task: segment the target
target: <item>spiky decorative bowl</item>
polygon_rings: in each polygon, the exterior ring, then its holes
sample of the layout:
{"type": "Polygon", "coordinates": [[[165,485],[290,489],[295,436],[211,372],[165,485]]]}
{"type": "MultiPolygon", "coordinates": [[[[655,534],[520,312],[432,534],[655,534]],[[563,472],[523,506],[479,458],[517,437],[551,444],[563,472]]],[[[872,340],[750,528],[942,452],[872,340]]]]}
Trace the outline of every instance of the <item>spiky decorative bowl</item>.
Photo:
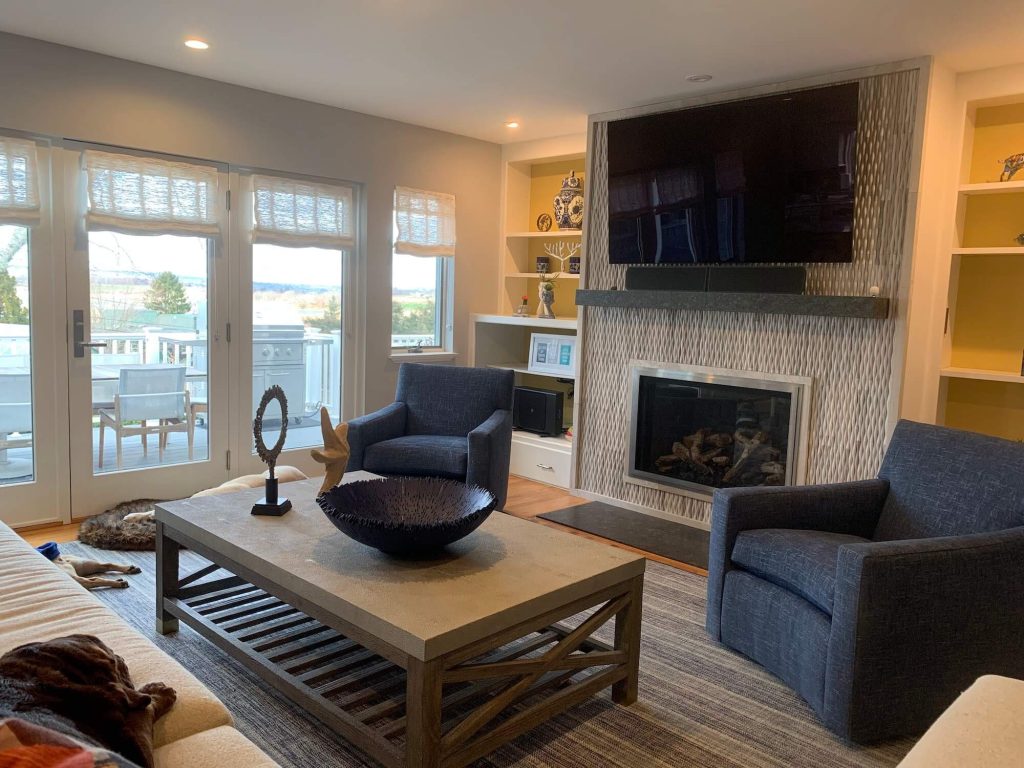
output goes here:
{"type": "Polygon", "coordinates": [[[357,481],[340,485],[319,495],[316,502],[330,521],[341,531],[356,541],[389,554],[408,556],[434,552],[470,534],[487,518],[495,506],[496,500],[489,491],[457,481],[432,478],[403,478],[399,477],[357,481]]]}

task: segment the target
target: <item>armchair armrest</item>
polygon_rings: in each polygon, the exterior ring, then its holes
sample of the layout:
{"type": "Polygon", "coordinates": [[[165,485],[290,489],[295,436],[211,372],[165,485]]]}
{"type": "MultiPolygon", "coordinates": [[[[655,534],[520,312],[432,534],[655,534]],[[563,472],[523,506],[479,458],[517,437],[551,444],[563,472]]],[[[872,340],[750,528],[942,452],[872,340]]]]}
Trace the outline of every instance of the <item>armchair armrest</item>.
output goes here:
{"type": "Polygon", "coordinates": [[[709,553],[708,596],[706,626],[710,635],[718,641],[721,636],[721,607],[725,576],[731,567],[731,555],[736,538],[740,531],[767,528],[806,529],[850,534],[866,537],[870,536],[876,525],[889,489],[888,480],[873,479],[825,485],[720,489],[714,493],[712,508],[712,522],[709,553]]]}
{"type": "Polygon", "coordinates": [[[405,432],[406,420],[406,405],[401,402],[395,402],[376,412],[349,421],[348,438],[350,455],[347,471],[362,470],[364,453],[367,447],[376,443],[402,436],[405,432]]]}
{"type": "Polygon", "coordinates": [[[826,672],[825,709],[832,723],[857,740],[858,733],[884,734],[921,732],[965,689],[984,673],[1024,678],[1024,581],[1021,577],[1021,564],[1024,560],[1024,526],[1001,531],[925,539],[873,542],[845,545],[839,550],[833,617],[826,672]],[[869,692],[874,702],[887,701],[887,707],[858,705],[858,692],[869,692]]]}
{"type": "Polygon", "coordinates": [[[497,499],[497,509],[502,509],[506,500],[510,459],[512,426],[512,415],[510,411],[501,409],[495,411],[485,422],[468,433],[468,461],[466,483],[472,485],[476,485],[490,490],[497,499]]]}

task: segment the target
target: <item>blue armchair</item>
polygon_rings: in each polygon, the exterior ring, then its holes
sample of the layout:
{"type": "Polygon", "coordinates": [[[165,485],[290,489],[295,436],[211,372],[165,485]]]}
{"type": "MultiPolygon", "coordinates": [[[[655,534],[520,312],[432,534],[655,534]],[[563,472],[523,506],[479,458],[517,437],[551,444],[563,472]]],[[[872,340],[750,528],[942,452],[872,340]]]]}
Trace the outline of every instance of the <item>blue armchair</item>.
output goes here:
{"type": "Polygon", "coordinates": [[[514,372],[506,370],[404,363],[400,367],[395,402],[379,411],[350,421],[348,437],[351,454],[347,470],[364,470],[385,475],[430,476],[456,479],[487,489],[497,498],[497,509],[503,508],[507,493],[511,445],[514,372]]]}
{"type": "Polygon", "coordinates": [[[857,743],[920,733],[981,674],[1024,678],[1024,445],[957,430],[903,421],[896,428],[877,479],[821,486],[718,490],[713,501],[706,628],[712,637],[763,665],[802,695],[831,730],[857,743]]]}

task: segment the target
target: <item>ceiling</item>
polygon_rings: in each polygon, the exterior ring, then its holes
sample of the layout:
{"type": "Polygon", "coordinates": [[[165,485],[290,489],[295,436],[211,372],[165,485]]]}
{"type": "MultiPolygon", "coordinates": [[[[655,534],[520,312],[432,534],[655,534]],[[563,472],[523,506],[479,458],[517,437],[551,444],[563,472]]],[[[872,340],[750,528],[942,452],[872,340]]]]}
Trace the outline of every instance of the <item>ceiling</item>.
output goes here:
{"type": "Polygon", "coordinates": [[[960,72],[1023,61],[1024,4],[1018,0],[609,0],[233,0],[176,0],[172,3],[131,0],[0,0],[0,29],[170,69],[503,143],[584,131],[588,114],[669,99],[931,53],[960,72]],[[188,35],[208,40],[211,49],[197,53],[182,46],[188,35]],[[688,84],[687,74],[713,74],[710,83],[688,84]],[[508,130],[502,123],[519,119],[522,127],[508,130]]]}

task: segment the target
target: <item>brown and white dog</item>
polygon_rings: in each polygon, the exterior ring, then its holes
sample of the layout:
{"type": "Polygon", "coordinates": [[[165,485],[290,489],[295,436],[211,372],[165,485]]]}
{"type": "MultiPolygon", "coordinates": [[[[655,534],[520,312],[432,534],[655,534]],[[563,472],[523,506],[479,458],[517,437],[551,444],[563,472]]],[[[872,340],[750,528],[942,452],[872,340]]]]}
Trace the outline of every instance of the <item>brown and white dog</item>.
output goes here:
{"type": "Polygon", "coordinates": [[[119,578],[108,578],[95,576],[99,574],[113,572],[127,574],[136,574],[141,573],[141,569],[135,565],[119,564],[88,560],[83,558],[65,555],[60,555],[51,561],[71,576],[77,583],[90,590],[102,587],[121,589],[130,587],[127,580],[119,578]]]}

